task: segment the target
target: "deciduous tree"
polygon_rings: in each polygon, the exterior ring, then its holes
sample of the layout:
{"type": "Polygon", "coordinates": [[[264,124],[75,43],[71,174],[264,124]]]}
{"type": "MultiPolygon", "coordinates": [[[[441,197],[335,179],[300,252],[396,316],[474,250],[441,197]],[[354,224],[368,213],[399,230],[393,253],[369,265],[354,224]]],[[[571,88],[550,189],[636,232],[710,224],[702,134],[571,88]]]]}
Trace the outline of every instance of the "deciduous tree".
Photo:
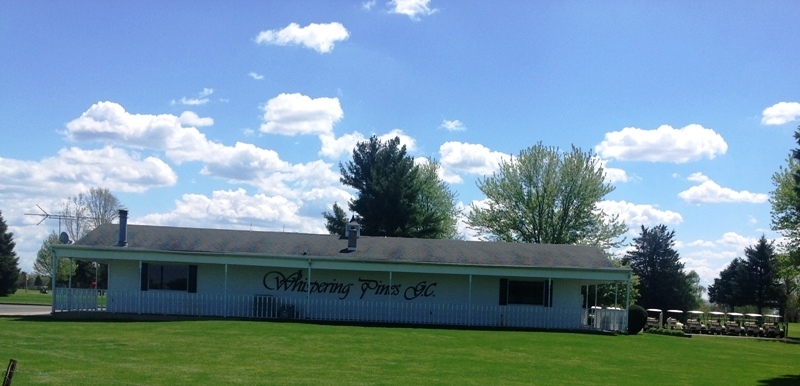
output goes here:
{"type": "MultiPolygon", "coordinates": [[[[33,266],[34,272],[39,277],[44,277],[48,279],[45,285],[50,286],[52,283],[50,279],[52,276],[52,260],[53,254],[52,245],[60,243],[59,237],[55,232],[51,232],[48,236],[42,243],[33,266]]],[[[58,266],[56,279],[57,285],[67,285],[70,275],[74,274],[74,264],[71,270],[68,259],[58,259],[58,266]]]]}
{"type": "Polygon", "coordinates": [[[488,236],[491,240],[518,242],[560,244],[583,244],[596,245],[604,249],[618,245],[622,241],[616,241],[625,231],[625,226],[616,216],[610,217],[597,207],[597,203],[614,190],[613,186],[605,182],[605,174],[596,157],[590,152],[584,152],[575,146],[568,152],[562,152],[557,148],[538,144],[520,152],[517,157],[501,161],[498,171],[478,182],[478,186],[487,198],[485,206],[473,204],[467,222],[469,226],[488,236]]]}

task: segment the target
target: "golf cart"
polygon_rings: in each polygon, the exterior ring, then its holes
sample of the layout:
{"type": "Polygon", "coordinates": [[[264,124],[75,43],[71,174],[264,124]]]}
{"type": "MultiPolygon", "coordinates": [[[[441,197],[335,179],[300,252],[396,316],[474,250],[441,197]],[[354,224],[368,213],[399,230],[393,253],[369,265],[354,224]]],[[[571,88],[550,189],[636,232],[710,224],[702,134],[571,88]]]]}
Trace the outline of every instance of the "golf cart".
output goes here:
{"type": "Polygon", "coordinates": [[[745,330],[742,326],[741,322],[744,314],[736,312],[730,312],[726,314],[728,318],[725,325],[727,335],[745,335],[745,330]]]}
{"type": "Polygon", "coordinates": [[[663,314],[661,309],[652,308],[647,310],[648,315],[646,324],[644,330],[648,330],[652,328],[657,329],[661,327],[662,320],[663,314]]]}
{"type": "Polygon", "coordinates": [[[681,310],[676,310],[667,310],[668,317],[666,323],[665,328],[672,330],[682,330],[684,325],[679,319],[682,317],[683,311],[681,310]]]}
{"type": "Polygon", "coordinates": [[[746,336],[763,336],[763,329],[759,326],[759,322],[764,319],[761,314],[753,313],[747,313],[745,316],[744,326],[746,336]]]}
{"type": "Polygon", "coordinates": [[[784,338],[785,332],[780,325],[781,315],[764,315],[764,322],[762,326],[763,330],[765,336],[772,338],[777,337],[784,338]]]}
{"type": "Polygon", "coordinates": [[[720,335],[726,333],[725,321],[725,313],[717,311],[710,311],[707,320],[707,333],[720,335]]]}
{"type": "Polygon", "coordinates": [[[704,311],[694,310],[696,311],[687,311],[687,316],[686,323],[683,330],[687,333],[707,333],[707,329],[705,324],[703,323],[704,311]]]}

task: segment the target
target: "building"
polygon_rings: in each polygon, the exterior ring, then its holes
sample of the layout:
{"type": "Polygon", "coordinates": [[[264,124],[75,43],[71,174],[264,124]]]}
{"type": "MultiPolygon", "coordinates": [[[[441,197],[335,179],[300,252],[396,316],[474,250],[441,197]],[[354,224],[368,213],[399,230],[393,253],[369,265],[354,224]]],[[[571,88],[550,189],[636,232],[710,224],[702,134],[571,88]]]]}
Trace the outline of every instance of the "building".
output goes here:
{"type": "Polygon", "coordinates": [[[108,224],[98,227],[76,243],[54,246],[55,257],[108,263],[108,286],[104,302],[98,302],[98,291],[93,289],[54,288],[53,312],[100,311],[115,313],[186,315],[240,318],[274,318],[353,323],[380,323],[559,329],[573,330],[586,328],[624,330],[627,319],[623,310],[603,309],[592,316],[585,295],[599,284],[618,283],[620,290],[619,304],[627,304],[631,273],[628,268],[616,268],[599,249],[585,246],[372,237],[360,236],[357,222],[348,224],[347,238],[329,235],[127,225],[127,211],[120,211],[120,225],[108,224]]]}

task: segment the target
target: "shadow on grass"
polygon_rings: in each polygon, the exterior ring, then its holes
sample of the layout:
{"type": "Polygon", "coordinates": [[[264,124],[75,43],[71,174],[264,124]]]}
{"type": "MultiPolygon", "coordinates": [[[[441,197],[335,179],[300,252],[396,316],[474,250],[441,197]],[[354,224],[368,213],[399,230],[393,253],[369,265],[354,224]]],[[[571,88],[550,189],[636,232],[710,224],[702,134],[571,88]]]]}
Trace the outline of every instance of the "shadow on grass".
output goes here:
{"type": "Polygon", "coordinates": [[[793,386],[800,385],[800,375],[785,375],[780,377],[763,380],[758,381],[757,385],[764,386],[793,386]]]}

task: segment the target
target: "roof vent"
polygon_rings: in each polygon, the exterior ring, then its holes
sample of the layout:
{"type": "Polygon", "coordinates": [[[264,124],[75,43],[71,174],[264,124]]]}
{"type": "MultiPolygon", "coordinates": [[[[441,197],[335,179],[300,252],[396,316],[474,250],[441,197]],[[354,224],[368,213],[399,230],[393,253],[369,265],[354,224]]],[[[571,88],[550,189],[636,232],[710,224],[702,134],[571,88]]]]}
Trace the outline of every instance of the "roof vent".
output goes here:
{"type": "Polygon", "coordinates": [[[119,213],[119,238],[117,246],[122,247],[127,246],[127,222],[128,210],[124,209],[120,209],[118,213],[119,213]]]}
{"type": "Polygon", "coordinates": [[[346,229],[346,234],[348,241],[348,251],[357,251],[357,238],[360,237],[360,224],[353,218],[350,223],[347,224],[346,229]]]}

